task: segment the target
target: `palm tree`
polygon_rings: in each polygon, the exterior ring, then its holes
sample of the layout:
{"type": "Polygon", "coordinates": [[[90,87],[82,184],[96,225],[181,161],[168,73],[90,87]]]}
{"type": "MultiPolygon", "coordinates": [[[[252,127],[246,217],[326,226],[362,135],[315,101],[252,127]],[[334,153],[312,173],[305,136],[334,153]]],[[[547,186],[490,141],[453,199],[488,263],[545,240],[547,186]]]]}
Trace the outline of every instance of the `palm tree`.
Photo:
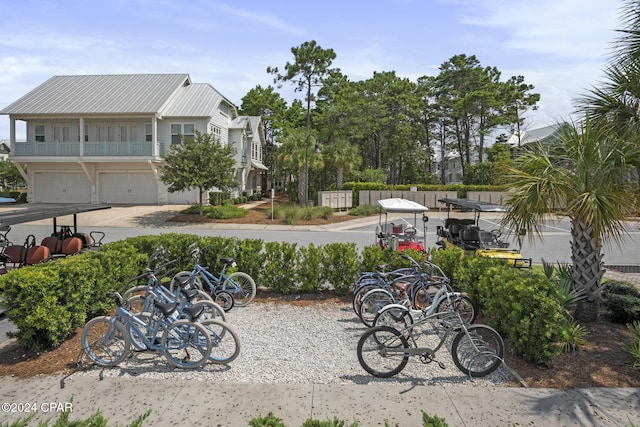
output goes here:
{"type": "Polygon", "coordinates": [[[343,183],[345,171],[348,172],[360,166],[362,160],[358,148],[352,145],[347,141],[343,139],[338,139],[333,143],[326,147],[326,158],[336,169],[336,174],[337,190],[341,190],[343,183]]]}
{"type": "Polygon", "coordinates": [[[540,225],[544,219],[555,213],[569,218],[571,225],[571,251],[573,283],[576,288],[585,292],[586,298],[578,302],[574,315],[577,320],[592,321],[597,319],[599,310],[599,298],[602,287],[603,265],[603,242],[620,245],[625,232],[622,223],[628,213],[633,209],[634,193],[630,178],[634,170],[628,160],[637,156],[636,146],[629,144],[601,123],[592,124],[588,116],[581,125],[563,126],[559,140],[550,147],[536,146],[527,150],[516,162],[516,167],[511,169],[513,181],[513,196],[507,203],[509,210],[502,221],[505,226],[540,236],[540,225]]]}
{"type": "Polygon", "coordinates": [[[321,154],[312,153],[309,149],[308,144],[310,144],[310,138],[305,129],[296,128],[282,139],[282,144],[278,149],[276,155],[276,163],[285,170],[297,174],[298,190],[298,200],[301,204],[305,203],[306,194],[308,179],[306,172],[307,160],[309,170],[317,170],[323,166],[323,159],[321,154]]]}
{"type": "MultiPolygon", "coordinates": [[[[580,98],[576,100],[577,112],[591,116],[592,122],[605,122],[618,134],[623,136],[629,144],[640,146],[640,4],[635,0],[623,0],[621,10],[623,29],[617,31],[621,35],[614,41],[611,59],[604,71],[605,79],[600,85],[589,90],[580,98]]],[[[639,180],[637,184],[640,189],[640,158],[634,161],[639,180]]]]}

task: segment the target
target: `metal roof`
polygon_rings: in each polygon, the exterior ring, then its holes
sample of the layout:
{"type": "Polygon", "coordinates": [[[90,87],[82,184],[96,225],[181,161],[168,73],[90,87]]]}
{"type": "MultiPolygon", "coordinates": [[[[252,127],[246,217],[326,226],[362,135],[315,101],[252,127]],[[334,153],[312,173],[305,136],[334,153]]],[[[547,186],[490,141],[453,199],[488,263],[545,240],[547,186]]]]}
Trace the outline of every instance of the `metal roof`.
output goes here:
{"type": "Polygon", "coordinates": [[[428,208],[416,202],[410,200],[399,198],[392,198],[388,199],[384,199],[378,200],[378,204],[385,210],[388,212],[392,212],[415,213],[424,212],[429,210],[428,208]]]}
{"type": "Polygon", "coordinates": [[[462,209],[466,209],[481,212],[506,212],[509,210],[506,206],[485,202],[467,199],[451,198],[444,198],[438,200],[438,201],[447,205],[447,207],[451,206],[458,207],[462,209]]]}
{"type": "Polygon", "coordinates": [[[171,117],[208,117],[213,116],[220,102],[225,99],[218,91],[209,84],[205,83],[195,83],[184,87],[162,108],[161,115],[171,117]]]}
{"type": "Polygon", "coordinates": [[[0,114],[25,115],[52,114],[99,114],[160,113],[163,106],[171,103],[178,90],[191,84],[189,74],[132,74],[130,75],[96,75],[54,76],[19,99],[0,111],[0,114]]]}

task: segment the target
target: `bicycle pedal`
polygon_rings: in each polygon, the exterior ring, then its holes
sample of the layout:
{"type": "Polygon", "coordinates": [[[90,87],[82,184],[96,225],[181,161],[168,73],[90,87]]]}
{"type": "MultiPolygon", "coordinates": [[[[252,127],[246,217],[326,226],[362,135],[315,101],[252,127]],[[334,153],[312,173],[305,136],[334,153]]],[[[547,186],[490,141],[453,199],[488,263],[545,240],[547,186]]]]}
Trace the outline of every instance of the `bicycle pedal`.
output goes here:
{"type": "Polygon", "coordinates": [[[444,370],[445,368],[446,370],[446,367],[444,363],[439,361],[437,362],[439,367],[444,370]]]}

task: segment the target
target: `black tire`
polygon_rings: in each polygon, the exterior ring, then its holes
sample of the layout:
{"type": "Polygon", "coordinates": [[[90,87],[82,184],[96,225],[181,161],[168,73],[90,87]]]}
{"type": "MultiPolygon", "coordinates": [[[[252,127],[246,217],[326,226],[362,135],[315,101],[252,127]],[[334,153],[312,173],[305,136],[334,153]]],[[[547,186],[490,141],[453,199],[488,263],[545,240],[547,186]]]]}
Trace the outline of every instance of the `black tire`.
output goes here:
{"type": "Polygon", "coordinates": [[[367,330],[359,339],[357,347],[357,353],[358,361],[365,371],[374,376],[382,378],[386,378],[391,377],[401,372],[408,363],[409,355],[401,350],[409,348],[409,344],[406,338],[397,330],[388,326],[377,326],[367,330]]]}
{"type": "Polygon", "coordinates": [[[476,307],[472,300],[467,295],[461,295],[457,297],[453,297],[449,300],[442,301],[437,310],[438,313],[454,310],[460,314],[460,316],[465,324],[469,325],[474,323],[477,315],[476,307]]]}
{"type": "Polygon", "coordinates": [[[504,343],[499,333],[489,326],[477,324],[479,325],[472,325],[458,332],[452,344],[452,357],[455,364],[463,373],[472,377],[482,377],[488,375],[496,370],[503,363],[504,351],[504,343]]]}
{"type": "Polygon", "coordinates": [[[234,298],[229,292],[225,291],[218,291],[213,297],[213,302],[217,304],[222,307],[225,312],[229,312],[234,306],[235,302],[234,298]]]}
{"type": "Polygon", "coordinates": [[[112,367],[117,365],[127,357],[130,351],[131,339],[124,326],[118,321],[113,321],[113,318],[106,316],[100,316],[92,319],[86,323],[81,336],[81,341],[83,349],[87,356],[97,365],[103,367],[112,367]]]}
{"type": "Polygon", "coordinates": [[[360,319],[367,327],[371,327],[378,312],[384,307],[390,304],[396,303],[395,299],[388,291],[381,289],[374,289],[370,291],[363,297],[360,309],[360,319]]]}

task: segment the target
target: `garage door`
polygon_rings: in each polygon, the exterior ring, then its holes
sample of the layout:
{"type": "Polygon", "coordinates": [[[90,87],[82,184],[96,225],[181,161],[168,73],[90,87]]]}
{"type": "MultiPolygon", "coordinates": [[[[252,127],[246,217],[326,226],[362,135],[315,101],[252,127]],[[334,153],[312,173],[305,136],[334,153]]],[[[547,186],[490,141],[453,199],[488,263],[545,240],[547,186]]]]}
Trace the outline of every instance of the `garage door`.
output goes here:
{"type": "Polygon", "coordinates": [[[157,204],[157,186],[153,175],[149,173],[126,173],[103,173],[99,174],[99,198],[101,203],[112,204],[157,204]]]}
{"type": "Polygon", "coordinates": [[[91,193],[90,184],[86,176],[82,173],[35,173],[34,180],[34,196],[35,202],[46,203],[91,203],[91,193]]]}

